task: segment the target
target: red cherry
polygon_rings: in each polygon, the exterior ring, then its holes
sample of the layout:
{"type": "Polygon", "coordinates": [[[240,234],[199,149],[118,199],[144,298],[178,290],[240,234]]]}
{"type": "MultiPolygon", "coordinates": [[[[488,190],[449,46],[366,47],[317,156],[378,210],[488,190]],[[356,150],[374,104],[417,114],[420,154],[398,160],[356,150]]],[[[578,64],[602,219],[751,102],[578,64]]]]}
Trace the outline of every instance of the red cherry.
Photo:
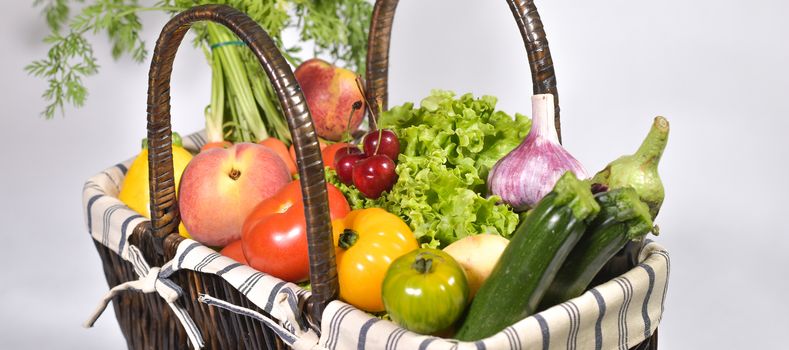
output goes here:
{"type": "Polygon", "coordinates": [[[366,158],[366,155],[362,154],[363,153],[347,154],[340,157],[339,150],[336,159],[335,157],[335,162],[334,167],[338,177],[341,182],[347,185],[353,184],[353,170],[356,163],[361,160],[366,158]]]}
{"type": "Polygon", "coordinates": [[[377,149],[377,154],[385,155],[389,157],[391,160],[396,161],[400,151],[400,145],[398,137],[392,130],[386,129],[381,129],[369,133],[364,137],[363,142],[364,153],[370,156],[376,154],[376,147],[377,149]],[[378,146],[379,142],[379,132],[380,134],[380,146],[378,146]]]}
{"type": "Polygon", "coordinates": [[[387,155],[377,154],[361,160],[356,163],[353,168],[353,183],[357,188],[361,192],[367,197],[373,199],[379,198],[383,191],[390,191],[397,179],[397,175],[395,171],[396,165],[387,155]]]}
{"type": "Polygon", "coordinates": [[[357,147],[355,146],[347,146],[345,147],[339,148],[336,152],[334,156],[334,165],[336,166],[338,159],[350,154],[359,154],[363,152],[357,147]]]}

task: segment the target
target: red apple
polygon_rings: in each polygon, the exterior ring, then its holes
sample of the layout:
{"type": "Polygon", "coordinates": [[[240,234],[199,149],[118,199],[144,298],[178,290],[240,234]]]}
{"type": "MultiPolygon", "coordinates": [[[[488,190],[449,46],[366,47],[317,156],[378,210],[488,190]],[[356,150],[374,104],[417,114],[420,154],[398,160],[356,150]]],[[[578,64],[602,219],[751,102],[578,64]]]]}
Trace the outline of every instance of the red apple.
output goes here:
{"type": "Polygon", "coordinates": [[[325,139],[333,141],[339,141],[345,132],[352,133],[360,126],[364,113],[364,99],[356,80],[358,76],[352,71],[334,66],[329,63],[319,59],[310,59],[301,64],[294,73],[297,80],[303,92],[313,120],[317,134],[325,139]],[[360,101],[363,105],[351,114],[353,103],[360,101]],[[349,115],[351,116],[350,129],[348,125],[349,115]]]}
{"type": "Polygon", "coordinates": [[[239,143],[227,148],[213,148],[204,151],[195,156],[185,169],[180,184],[179,207],[182,221],[190,234],[194,239],[208,246],[223,246],[240,239],[244,220],[257,204],[276,193],[291,181],[291,176],[285,163],[274,151],[262,145],[250,143],[239,143]]]}

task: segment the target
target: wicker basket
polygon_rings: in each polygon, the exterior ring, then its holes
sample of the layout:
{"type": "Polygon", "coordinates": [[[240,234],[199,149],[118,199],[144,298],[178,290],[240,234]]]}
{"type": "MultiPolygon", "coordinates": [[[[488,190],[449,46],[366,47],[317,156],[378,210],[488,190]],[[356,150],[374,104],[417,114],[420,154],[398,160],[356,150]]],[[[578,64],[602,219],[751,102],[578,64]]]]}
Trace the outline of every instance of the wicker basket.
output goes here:
{"type": "MultiPolygon", "coordinates": [[[[225,6],[208,5],[194,8],[177,15],[164,27],[155,48],[149,76],[148,109],[149,168],[152,217],[150,221],[136,215],[112,197],[118,190],[101,186],[97,178],[90,179],[85,187],[84,198],[87,220],[103,265],[109,287],[117,287],[143,280],[154,268],[160,283],[143,291],[160,293],[112,293],[106,300],[112,300],[116,316],[130,349],[173,349],[189,347],[189,326],[197,330],[207,348],[248,349],[303,348],[304,344],[286,340],[288,331],[295,331],[297,322],[301,329],[318,335],[329,324],[323,310],[339,296],[323,166],[317,138],[306,103],[290,68],[266,33],[253,21],[241,12],[225,6]],[[281,312],[269,307],[277,293],[273,291],[267,303],[250,296],[249,290],[244,290],[244,281],[235,281],[220,272],[182,267],[191,250],[209,249],[177,235],[179,219],[173,176],[170,112],[170,77],[176,51],[191,24],[198,21],[212,21],[225,25],[247,44],[261,63],[277,94],[292,134],[303,193],[309,246],[311,293],[295,289],[293,298],[278,300],[290,302],[298,312],[285,321],[281,312]],[[165,288],[179,293],[168,298],[165,288]],[[260,319],[274,320],[275,325],[260,319]],[[103,220],[96,220],[97,215],[103,215],[103,220]],[[217,305],[218,300],[228,305],[217,305]]],[[[535,94],[548,93],[558,96],[550,52],[539,16],[531,0],[508,0],[527,49],[535,94]]],[[[389,39],[397,0],[378,0],[375,5],[369,36],[367,87],[371,102],[380,100],[386,110],[389,39]]],[[[657,335],[647,321],[642,343],[632,348],[657,349],[657,335]]],[[[98,175],[109,183],[119,183],[125,173],[124,163],[98,175]]],[[[199,135],[194,135],[186,141],[199,148],[199,135]]],[[[615,277],[633,266],[611,270],[615,277]]],[[[206,253],[204,260],[226,259],[206,253]]],[[[557,97],[555,122],[559,128],[559,110],[557,97]]],[[[277,284],[279,289],[291,288],[283,282],[277,284]]],[[[248,272],[259,279],[264,274],[248,272]]],[[[639,246],[630,249],[629,253],[640,250],[639,246]]],[[[662,314],[662,299],[658,307],[662,314]]]]}

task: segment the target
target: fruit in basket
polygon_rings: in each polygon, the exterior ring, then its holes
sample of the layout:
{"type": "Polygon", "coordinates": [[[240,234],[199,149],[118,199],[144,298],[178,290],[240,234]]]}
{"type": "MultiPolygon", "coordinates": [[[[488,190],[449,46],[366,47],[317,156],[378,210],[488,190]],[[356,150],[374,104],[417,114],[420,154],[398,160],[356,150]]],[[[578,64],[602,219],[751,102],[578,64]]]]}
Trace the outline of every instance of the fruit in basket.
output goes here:
{"type": "Polygon", "coordinates": [[[248,263],[243,253],[242,244],[242,240],[238,240],[232,242],[221,249],[220,254],[224,255],[233,259],[240,263],[248,265],[248,263]]]}
{"type": "MultiPolygon", "coordinates": [[[[129,167],[120,188],[118,199],[129,207],[147,218],[150,218],[150,195],[148,169],[148,153],[147,142],[143,141],[143,149],[129,167]]],[[[183,172],[193,157],[191,153],[182,147],[181,137],[176,133],[173,133],[172,143],[173,165],[176,195],[179,193],[179,186],[183,172]]],[[[182,225],[179,225],[179,233],[183,236],[188,237],[188,233],[182,225]]]]}
{"type": "Polygon", "coordinates": [[[233,241],[240,239],[243,222],[258,203],[274,194],[292,180],[285,164],[275,152],[266,147],[251,143],[238,143],[226,149],[220,148],[209,149],[196,155],[185,169],[180,186],[179,208],[184,225],[195,240],[210,246],[224,246],[233,241]]]}
{"type": "Polygon", "coordinates": [[[377,199],[383,192],[391,190],[397,180],[396,166],[393,160],[386,155],[378,154],[357,161],[353,166],[352,177],[354,186],[363,194],[368,198],[377,199]]]}
{"type": "Polygon", "coordinates": [[[612,162],[594,176],[591,182],[604,185],[611,189],[620,188],[629,186],[635,189],[641,199],[649,206],[651,215],[653,219],[657,216],[665,195],[664,188],[657,169],[659,162],[667,144],[669,132],[669,122],[661,116],[655,118],[651,129],[639,148],[633,155],[623,156],[612,162]]]}
{"type": "MultiPolygon", "coordinates": [[[[345,149],[346,154],[339,157],[335,158],[335,169],[339,180],[343,183],[347,185],[353,185],[353,171],[356,163],[367,157],[360,151],[353,153],[353,149],[345,149]]],[[[354,148],[357,150],[359,148],[354,148]]]]}
{"type": "Polygon", "coordinates": [[[420,248],[400,257],[391,264],[385,276],[382,287],[382,297],[386,310],[393,321],[407,329],[422,334],[433,334],[448,329],[458,320],[465,310],[469,297],[469,289],[464,270],[452,256],[441,250],[429,248],[420,248]]]}
{"type": "Polygon", "coordinates": [[[343,220],[334,220],[332,224],[336,256],[336,260],[341,299],[358,308],[370,312],[379,312],[384,311],[381,288],[385,275],[392,261],[409,252],[418,248],[418,244],[412,232],[406,223],[397,216],[379,208],[369,208],[351,211],[343,220]]]}
{"type": "Polygon", "coordinates": [[[211,142],[207,143],[200,148],[200,152],[202,152],[209,149],[216,148],[228,148],[232,146],[232,143],[229,141],[218,141],[214,142],[211,142]]]}
{"type": "MultiPolygon", "coordinates": [[[[276,194],[257,205],[244,222],[242,238],[242,248],[250,266],[258,270],[290,282],[299,282],[309,279],[309,263],[307,246],[306,225],[300,180],[294,180],[276,194]]],[[[330,219],[342,219],[350,212],[350,208],[343,194],[333,185],[327,184],[330,219]]]]}
{"type": "Polygon", "coordinates": [[[357,82],[357,77],[355,73],[349,70],[335,66],[320,59],[314,58],[304,62],[295,70],[294,75],[302,90],[308,106],[318,135],[328,140],[338,141],[347,133],[351,133],[359,127],[364,115],[364,108],[359,108],[352,112],[352,108],[355,102],[364,100],[362,93],[357,82]]]}
{"type": "Polygon", "coordinates": [[[337,156],[344,156],[350,152],[354,152],[353,149],[359,150],[354,145],[344,142],[338,142],[333,144],[329,145],[321,151],[324,167],[335,169],[334,165],[336,160],[337,156]]]}
{"type": "Polygon", "coordinates": [[[400,151],[400,144],[397,136],[391,129],[378,129],[380,130],[373,131],[365,135],[363,142],[364,153],[368,156],[379,154],[388,156],[392,161],[396,162],[400,151]]]}
{"type": "Polygon", "coordinates": [[[576,178],[573,173],[568,171],[557,182],[553,190],[542,199],[526,216],[520,224],[486,282],[482,285],[470,306],[466,317],[455,336],[460,341],[474,341],[491,336],[537,311],[540,300],[551,283],[570,252],[581,238],[588,225],[600,211],[600,207],[595,200],[587,183],[576,178]]]}
{"type": "Polygon", "coordinates": [[[565,150],[559,142],[554,120],[554,99],[552,94],[541,94],[532,96],[532,104],[533,122],[530,132],[521,144],[495,163],[488,176],[487,185],[490,194],[500,196],[503,202],[509,204],[517,211],[525,211],[535,206],[552,188],[565,171],[570,171],[583,180],[588,177],[586,170],[570,153],[565,150]]]}
{"type": "Polygon", "coordinates": [[[490,275],[495,265],[509,242],[506,238],[493,234],[480,234],[478,235],[468,236],[453,243],[442,250],[453,257],[463,268],[466,274],[470,292],[469,299],[473,298],[478,290],[490,275]]]}
{"type": "Polygon", "coordinates": [[[258,142],[260,144],[269,148],[277,154],[285,163],[291,175],[294,175],[298,172],[295,161],[290,157],[288,147],[280,140],[274,137],[269,137],[265,139],[258,142]]]}

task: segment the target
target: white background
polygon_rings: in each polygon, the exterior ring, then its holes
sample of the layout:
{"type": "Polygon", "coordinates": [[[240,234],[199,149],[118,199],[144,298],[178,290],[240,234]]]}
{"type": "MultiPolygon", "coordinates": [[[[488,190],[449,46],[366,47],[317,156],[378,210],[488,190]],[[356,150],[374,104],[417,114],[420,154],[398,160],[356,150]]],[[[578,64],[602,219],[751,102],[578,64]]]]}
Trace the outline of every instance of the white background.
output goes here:
{"type": "MultiPolygon", "coordinates": [[[[667,195],[658,223],[663,230],[658,240],[671,251],[673,272],[660,334],[660,349],[776,349],[785,347],[785,333],[789,326],[789,304],[783,294],[789,287],[786,253],[789,246],[789,224],[787,218],[789,131],[789,5],[781,0],[657,1],[538,1],[557,71],[565,146],[593,172],[618,156],[635,151],[655,115],[664,115],[671,121],[671,138],[660,168],[667,195]]],[[[123,348],[125,344],[110,308],[93,330],[79,328],[107,288],[97,253],[85,228],[81,208],[81,186],[88,177],[109,166],[136,154],[145,131],[147,66],[125,58],[113,63],[104,36],[93,38],[103,71],[87,81],[91,94],[87,105],[48,122],[39,117],[45,82],[26,76],[23,66],[46,53],[44,22],[28,1],[5,2],[0,18],[1,65],[0,192],[0,349],[95,348],[123,348]]],[[[390,77],[390,105],[421,100],[433,87],[498,96],[502,110],[529,114],[530,78],[522,41],[505,1],[415,0],[401,2],[394,28],[390,77]]],[[[173,128],[183,134],[202,129],[202,112],[208,100],[210,72],[201,54],[185,44],[177,59],[173,84],[173,128]]],[[[150,48],[166,17],[156,14],[144,15],[145,36],[150,48]]]]}

